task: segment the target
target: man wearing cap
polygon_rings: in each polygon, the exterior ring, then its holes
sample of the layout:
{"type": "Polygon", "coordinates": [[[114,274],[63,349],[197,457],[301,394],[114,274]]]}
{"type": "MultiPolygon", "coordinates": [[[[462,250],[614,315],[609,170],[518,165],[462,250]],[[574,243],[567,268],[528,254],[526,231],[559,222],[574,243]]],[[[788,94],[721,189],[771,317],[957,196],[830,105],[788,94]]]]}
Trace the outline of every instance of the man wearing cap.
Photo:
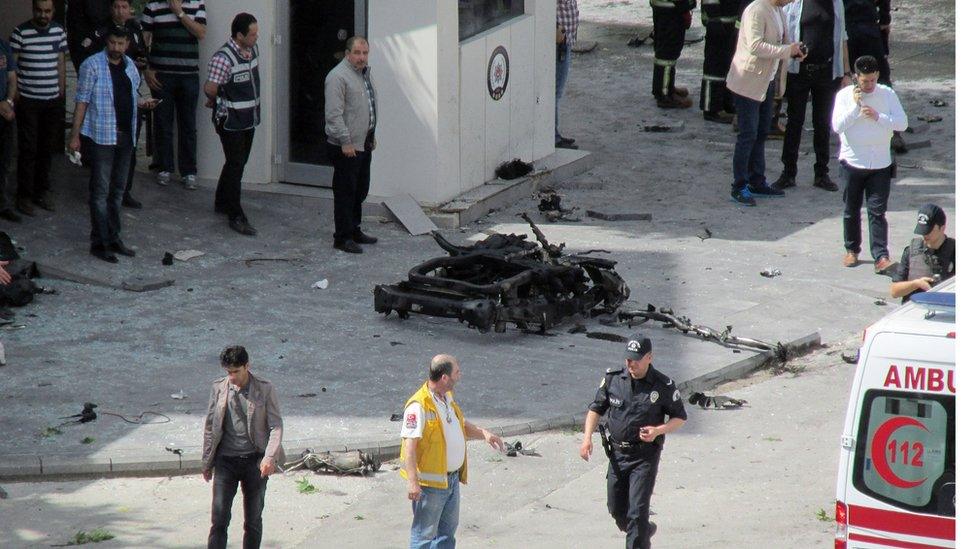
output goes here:
{"type": "Polygon", "coordinates": [[[649,502],[654,486],[665,436],[681,427],[687,418],[679,392],[672,379],[652,367],[651,340],[640,332],[629,339],[624,357],[626,367],[608,368],[585,419],[583,439],[579,452],[581,457],[588,461],[592,453],[592,436],[601,417],[605,415],[609,442],[608,456],[610,463],[607,476],[607,507],[620,530],[626,532],[626,548],[631,549],[651,548],[650,540],[658,526],[649,520],[649,502]]]}
{"type": "Polygon", "coordinates": [[[902,297],[904,303],[913,294],[930,290],[932,286],[955,275],[955,239],[945,235],[946,215],[943,209],[935,204],[927,203],[918,210],[917,223],[914,233],[917,235],[904,250],[890,287],[890,293],[893,298],[902,297]]]}
{"type": "Polygon", "coordinates": [[[411,502],[413,514],[409,548],[414,549],[441,548],[455,548],[455,532],[459,522],[460,494],[459,483],[467,484],[466,439],[482,439],[493,448],[502,451],[504,446],[501,438],[465,419],[454,397],[453,390],[460,378],[460,367],[457,359],[451,355],[441,354],[432,358],[427,380],[406,403],[401,432],[400,475],[408,481],[408,498],[411,502]]]}

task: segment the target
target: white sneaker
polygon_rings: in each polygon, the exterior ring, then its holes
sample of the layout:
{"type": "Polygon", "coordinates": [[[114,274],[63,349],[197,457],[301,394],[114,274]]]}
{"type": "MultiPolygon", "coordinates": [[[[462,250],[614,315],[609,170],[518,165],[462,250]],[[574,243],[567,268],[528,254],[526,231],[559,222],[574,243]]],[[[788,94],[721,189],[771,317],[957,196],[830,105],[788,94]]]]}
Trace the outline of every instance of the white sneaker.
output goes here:
{"type": "Polygon", "coordinates": [[[157,183],[161,186],[167,186],[171,176],[170,172],[162,171],[157,173],[157,183]]]}
{"type": "Polygon", "coordinates": [[[182,178],[182,182],[186,190],[195,190],[199,187],[196,184],[196,180],[195,175],[187,175],[182,178]]]}

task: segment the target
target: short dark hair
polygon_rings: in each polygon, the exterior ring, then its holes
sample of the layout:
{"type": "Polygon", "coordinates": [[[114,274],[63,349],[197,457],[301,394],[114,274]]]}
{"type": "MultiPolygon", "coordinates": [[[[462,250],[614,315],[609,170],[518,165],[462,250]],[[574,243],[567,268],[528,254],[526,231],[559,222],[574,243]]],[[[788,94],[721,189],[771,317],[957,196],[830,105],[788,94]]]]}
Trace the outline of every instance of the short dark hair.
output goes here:
{"type": "Polygon", "coordinates": [[[132,0],[112,0],[113,5],[115,1],[122,1],[130,5],[131,7],[132,0]]]}
{"type": "Polygon", "coordinates": [[[442,359],[434,361],[431,364],[429,372],[429,379],[434,382],[439,381],[444,375],[450,375],[453,371],[454,365],[452,360],[448,358],[442,358],[442,359]]]}
{"type": "Polygon", "coordinates": [[[114,25],[109,25],[108,31],[105,38],[122,38],[127,40],[131,39],[128,31],[122,26],[112,24],[114,25]]]}
{"type": "Polygon", "coordinates": [[[222,368],[233,368],[246,366],[249,362],[249,357],[246,349],[242,346],[229,346],[223,350],[220,356],[220,360],[222,368]]]}
{"type": "MultiPolygon", "coordinates": [[[[48,1],[46,0],[32,0],[32,9],[36,9],[39,2],[48,1]]],[[[52,1],[52,8],[53,6],[53,0],[52,1]]]]}
{"type": "Polygon", "coordinates": [[[865,55],[855,59],[855,69],[857,73],[863,75],[879,72],[879,65],[877,59],[870,55],[865,55]]]}
{"type": "Polygon", "coordinates": [[[350,52],[357,41],[361,41],[369,45],[368,40],[364,37],[359,35],[355,35],[350,37],[346,40],[345,51],[350,52]]]}
{"type": "Polygon", "coordinates": [[[251,13],[242,12],[235,16],[232,22],[231,29],[232,37],[236,37],[239,34],[247,35],[249,31],[249,28],[252,24],[257,23],[257,19],[251,13]]]}

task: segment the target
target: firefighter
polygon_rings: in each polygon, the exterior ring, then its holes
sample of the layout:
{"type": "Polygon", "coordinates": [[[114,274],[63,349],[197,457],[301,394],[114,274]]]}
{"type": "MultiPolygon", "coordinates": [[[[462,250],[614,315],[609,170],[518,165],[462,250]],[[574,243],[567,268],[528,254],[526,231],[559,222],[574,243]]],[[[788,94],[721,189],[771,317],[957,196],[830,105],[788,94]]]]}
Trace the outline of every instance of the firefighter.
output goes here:
{"type": "Polygon", "coordinates": [[[654,97],[659,108],[689,108],[692,104],[687,88],[675,87],[675,66],[684,45],[685,33],[691,23],[691,12],[696,5],[695,0],[649,0],[652,10],[654,30],[653,40],[655,55],[652,84],[654,97]]]}
{"type": "Polygon", "coordinates": [[[730,67],[736,47],[740,0],[702,0],[701,19],[706,31],[705,38],[703,72],[700,100],[700,108],[706,121],[727,124],[731,123],[731,114],[735,112],[732,97],[726,89],[725,79],[730,67]]]}

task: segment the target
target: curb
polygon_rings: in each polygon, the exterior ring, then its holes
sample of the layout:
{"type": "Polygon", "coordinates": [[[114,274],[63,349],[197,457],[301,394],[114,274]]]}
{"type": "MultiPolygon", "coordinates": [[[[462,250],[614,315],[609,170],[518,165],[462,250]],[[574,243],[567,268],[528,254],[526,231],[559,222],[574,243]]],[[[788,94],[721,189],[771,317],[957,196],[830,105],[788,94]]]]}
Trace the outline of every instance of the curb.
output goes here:
{"type": "MultiPolygon", "coordinates": [[[[201,453],[196,451],[185,453],[155,453],[151,455],[138,453],[121,453],[112,457],[93,457],[77,455],[16,455],[0,456],[0,480],[21,482],[123,477],[127,476],[152,477],[201,474],[201,453]]],[[[751,373],[766,367],[777,360],[774,353],[768,352],[751,356],[679,384],[678,388],[680,392],[707,391],[725,382],[740,379],[751,373]]],[[[585,412],[559,416],[491,428],[500,437],[511,437],[553,430],[579,427],[583,425],[585,412]]],[[[358,450],[372,454],[383,462],[399,457],[400,439],[387,440],[346,445],[318,446],[307,442],[296,447],[315,448],[317,452],[342,452],[358,450]]],[[[791,359],[807,354],[821,345],[821,337],[818,331],[785,344],[793,350],[791,359]]],[[[287,453],[286,460],[291,461],[300,458],[302,450],[287,453]]]]}

